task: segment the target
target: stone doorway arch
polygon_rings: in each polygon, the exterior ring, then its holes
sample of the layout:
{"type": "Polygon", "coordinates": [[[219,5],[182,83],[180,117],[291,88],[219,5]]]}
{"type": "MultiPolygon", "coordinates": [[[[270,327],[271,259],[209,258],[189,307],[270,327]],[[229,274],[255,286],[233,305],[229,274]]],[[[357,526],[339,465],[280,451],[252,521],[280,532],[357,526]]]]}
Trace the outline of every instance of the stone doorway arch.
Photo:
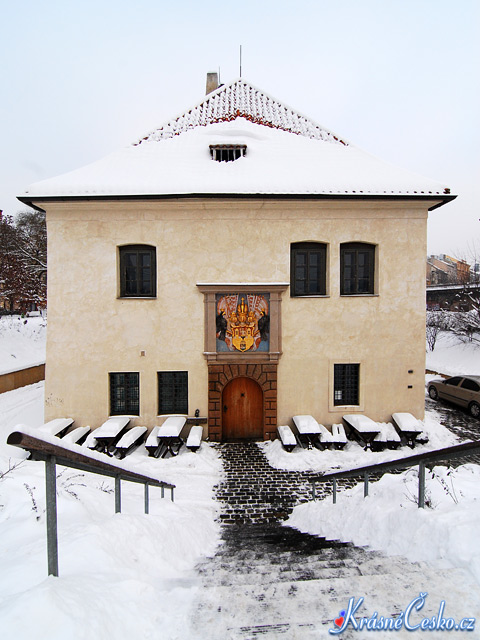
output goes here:
{"type": "Polygon", "coordinates": [[[224,388],[233,380],[237,378],[250,378],[258,384],[263,394],[263,415],[262,436],[264,440],[276,438],[277,414],[277,363],[247,364],[216,363],[208,365],[209,392],[208,431],[210,440],[219,442],[224,440],[222,414],[223,410],[222,399],[224,388]]]}

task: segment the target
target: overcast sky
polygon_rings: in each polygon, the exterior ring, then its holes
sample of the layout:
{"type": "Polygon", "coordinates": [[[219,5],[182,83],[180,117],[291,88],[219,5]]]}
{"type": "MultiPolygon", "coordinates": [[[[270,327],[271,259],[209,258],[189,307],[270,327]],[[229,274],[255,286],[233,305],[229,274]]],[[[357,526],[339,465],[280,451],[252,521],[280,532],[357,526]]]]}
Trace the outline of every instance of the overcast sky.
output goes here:
{"type": "Polygon", "coordinates": [[[359,147],[383,159],[448,185],[459,198],[430,214],[428,253],[464,254],[475,241],[480,249],[480,0],[243,0],[239,2],[167,0],[23,0],[19,2],[2,2],[0,70],[0,209],[12,215],[26,207],[16,199],[31,183],[78,168],[132,142],[203,98],[207,71],[220,71],[223,84],[239,77],[239,48],[242,44],[242,77],[359,147]]]}

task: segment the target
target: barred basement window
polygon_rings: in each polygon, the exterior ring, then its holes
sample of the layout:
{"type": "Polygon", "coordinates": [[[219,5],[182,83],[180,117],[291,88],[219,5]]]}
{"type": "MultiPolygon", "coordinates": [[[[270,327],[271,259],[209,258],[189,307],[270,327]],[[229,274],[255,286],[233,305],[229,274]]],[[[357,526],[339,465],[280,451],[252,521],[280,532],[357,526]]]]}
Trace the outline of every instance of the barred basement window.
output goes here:
{"type": "Polygon", "coordinates": [[[158,412],[159,415],[168,414],[188,414],[188,371],[167,371],[157,373],[158,379],[158,403],[159,401],[158,412]]]}
{"type": "Polygon", "coordinates": [[[334,364],[334,406],[353,405],[359,405],[359,374],[360,364],[334,364]]]}
{"type": "Polygon", "coordinates": [[[110,387],[110,415],[139,415],[139,373],[135,372],[130,372],[126,373],[109,373],[110,387]]]}
{"type": "Polygon", "coordinates": [[[246,155],[246,145],[209,145],[210,152],[212,159],[218,162],[229,162],[237,160],[237,159],[246,155]]]}

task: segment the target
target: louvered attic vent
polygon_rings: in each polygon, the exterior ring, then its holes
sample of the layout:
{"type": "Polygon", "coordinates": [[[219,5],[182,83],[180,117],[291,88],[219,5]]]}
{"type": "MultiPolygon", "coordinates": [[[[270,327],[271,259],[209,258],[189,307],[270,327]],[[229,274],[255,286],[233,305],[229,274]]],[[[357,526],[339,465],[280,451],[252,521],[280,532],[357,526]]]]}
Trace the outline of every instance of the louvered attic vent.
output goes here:
{"type": "Polygon", "coordinates": [[[212,159],[218,162],[231,162],[237,160],[237,159],[246,155],[246,145],[210,145],[210,152],[212,159]]]}

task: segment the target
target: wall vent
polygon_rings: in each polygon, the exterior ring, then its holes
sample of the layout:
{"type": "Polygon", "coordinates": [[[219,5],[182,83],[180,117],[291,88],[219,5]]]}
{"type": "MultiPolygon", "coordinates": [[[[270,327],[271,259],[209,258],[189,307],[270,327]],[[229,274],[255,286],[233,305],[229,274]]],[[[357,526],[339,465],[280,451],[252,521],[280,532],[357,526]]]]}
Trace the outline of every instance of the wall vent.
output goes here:
{"type": "Polygon", "coordinates": [[[237,159],[246,155],[246,145],[210,145],[210,152],[212,159],[218,162],[231,162],[237,160],[237,159]]]}

